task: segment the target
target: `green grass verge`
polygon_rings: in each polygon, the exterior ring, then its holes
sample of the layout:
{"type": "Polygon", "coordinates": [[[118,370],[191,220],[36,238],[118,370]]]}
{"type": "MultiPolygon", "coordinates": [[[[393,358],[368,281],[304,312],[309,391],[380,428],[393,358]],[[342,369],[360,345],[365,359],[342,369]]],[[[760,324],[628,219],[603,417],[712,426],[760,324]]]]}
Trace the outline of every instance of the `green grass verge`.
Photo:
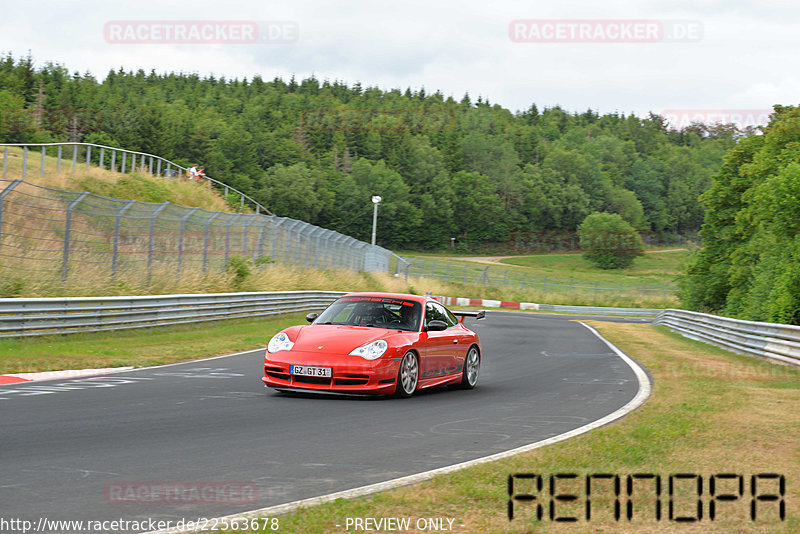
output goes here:
{"type": "Polygon", "coordinates": [[[689,250],[666,250],[664,251],[653,251],[636,258],[633,265],[627,269],[605,270],[597,268],[579,254],[546,254],[504,259],[500,262],[504,264],[526,267],[533,276],[546,276],[559,277],[568,276],[576,280],[595,282],[612,285],[619,284],[671,284],[677,276],[683,273],[686,262],[690,254],[689,250]]]}
{"type": "MultiPolygon", "coordinates": [[[[592,323],[603,335],[653,372],[653,393],[645,405],[621,420],[574,439],[497,462],[481,465],[414,485],[351,501],[341,500],[279,516],[280,532],[302,533],[367,532],[363,529],[345,528],[348,518],[410,518],[412,526],[420,518],[453,518],[453,532],[470,533],[576,532],[695,533],[794,533],[800,531],[800,399],[799,370],[740,356],[677,336],[665,329],[646,324],[592,323]],[[633,521],[624,519],[626,499],[622,497],[622,520],[614,520],[611,484],[596,486],[592,501],[594,513],[590,521],[585,521],[582,485],[559,485],[564,493],[579,493],[579,502],[558,504],[558,515],[581,517],[575,524],[550,521],[546,505],[543,522],[534,518],[535,503],[517,503],[515,519],[510,522],[507,515],[507,481],[510,474],[534,472],[540,474],[575,473],[582,477],[594,473],[620,474],[624,486],[626,474],[653,473],[663,477],[662,520],[654,519],[655,499],[649,486],[638,481],[633,493],[638,496],[633,521]],[[703,476],[703,521],[692,524],[668,520],[667,480],[670,474],[695,473],[703,476]],[[785,520],[780,520],[777,502],[759,501],[757,522],[750,519],[749,476],[764,473],[778,473],[786,476],[785,520]],[[735,502],[718,502],[715,521],[709,520],[708,477],[722,472],[745,476],[744,496],[735,502]]],[[[675,491],[676,515],[692,515],[697,497],[682,486],[675,491]]],[[[778,490],[777,484],[762,482],[762,491],[778,490]]],[[[728,483],[723,492],[735,491],[735,484],[728,483]]],[[[540,496],[547,502],[547,484],[540,496]]],[[[424,532],[413,527],[409,532],[424,532]]]]}
{"type": "Polygon", "coordinates": [[[446,274],[446,262],[451,264],[449,276],[463,276],[465,266],[467,277],[479,276],[488,266],[490,276],[502,278],[507,271],[511,280],[520,281],[525,274],[527,282],[539,282],[546,281],[551,284],[587,283],[592,284],[598,283],[602,287],[619,287],[628,288],[648,286],[653,287],[672,285],[677,277],[684,272],[685,265],[691,254],[689,250],[653,250],[635,259],[634,263],[630,268],[606,270],[595,267],[579,253],[556,253],[516,256],[496,260],[498,263],[486,263],[458,257],[448,258],[412,253],[407,256],[425,260],[423,267],[425,271],[432,269],[437,274],[446,274]],[[439,260],[436,265],[432,264],[434,260],[439,260]]]}
{"type": "Polygon", "coordinates": [[[278,331],[291,325],[305,323],[304,314],[292,314],[283,316],[241,320],[234,320],[167,327],[119,331],[20,338],[0,338],[0,374],[7,374],[53,370],[134,366],[138,367],[170,363],[265,347],[271,336],[278,331]]]}

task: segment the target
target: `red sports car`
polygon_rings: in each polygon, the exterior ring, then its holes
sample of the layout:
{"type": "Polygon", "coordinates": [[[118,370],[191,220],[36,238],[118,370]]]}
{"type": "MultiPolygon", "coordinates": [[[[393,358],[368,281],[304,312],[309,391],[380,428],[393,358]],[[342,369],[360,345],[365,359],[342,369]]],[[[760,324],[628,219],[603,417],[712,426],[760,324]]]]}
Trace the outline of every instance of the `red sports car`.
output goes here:
{"type": "Polygon", "coordinates": [[[311,325],[290,327],[272,336],[265,354],[263,383],[278,390],[355,394],[393,394],[407,398],[420,389],[441,385],[456,384],[471,390],[477,383],[481,358],[481,348],[478,335],[463,325],[464,316],[483,318],[484,312],[468,311],[452,312],[430,297],[387,293],[352,293],[341,297],[319,315],[313,313],[306,316],[311,325]]]}

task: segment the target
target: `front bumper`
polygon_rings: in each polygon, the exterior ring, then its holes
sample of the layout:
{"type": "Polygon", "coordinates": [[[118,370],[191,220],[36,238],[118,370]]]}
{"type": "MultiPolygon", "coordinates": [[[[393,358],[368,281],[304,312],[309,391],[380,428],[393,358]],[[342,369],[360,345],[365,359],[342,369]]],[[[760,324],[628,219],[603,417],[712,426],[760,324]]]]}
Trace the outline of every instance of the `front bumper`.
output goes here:
{"type": "Polygon", "coordinates": [[[385,356],[373,361],[365,360],[357,356],[341,356],[333,357],[312,353],[293,351],[287,351],[268,355],[264,363],[264,376],[262,380],[267,387],[307,391],[372,394],[391,394],[395,391],[399,360],[385,356]],[[332,368],[332,377],[310,377],[290,374],[290,368],[292,364],[332,368]]]}

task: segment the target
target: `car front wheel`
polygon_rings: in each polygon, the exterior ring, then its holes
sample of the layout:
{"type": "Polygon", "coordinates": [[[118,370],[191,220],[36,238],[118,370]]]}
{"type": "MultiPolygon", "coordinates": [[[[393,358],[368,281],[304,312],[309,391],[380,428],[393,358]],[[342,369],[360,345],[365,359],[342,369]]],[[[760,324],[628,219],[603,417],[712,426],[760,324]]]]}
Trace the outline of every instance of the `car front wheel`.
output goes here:
{"type": "Polygon", "coordinates": [[[469,389],[473,389],[477,384],[480,366],[480,355],[477,347],[471,347],[465,359],[461,384],[462,388],[469,389]]]}
{"type": "Polygon", "coordinates": [[[396,392],[399,397],[409,397],[413,395],[417,388],[419,376],[419,365],[417,357],[415,353],[409,351],[403,356],[398,373],[396,392]]]}

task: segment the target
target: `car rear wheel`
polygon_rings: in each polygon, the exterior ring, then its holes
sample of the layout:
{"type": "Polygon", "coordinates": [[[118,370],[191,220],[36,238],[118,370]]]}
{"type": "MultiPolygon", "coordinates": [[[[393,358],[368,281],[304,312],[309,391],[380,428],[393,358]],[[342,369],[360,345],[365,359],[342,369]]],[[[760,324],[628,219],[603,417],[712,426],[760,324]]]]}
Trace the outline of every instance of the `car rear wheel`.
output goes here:
{"type": "Polygon", "coordinates": [[[417,357],[414,352],[409,351],[403,357],[401,361],[397,379],[396,394],[400,397],[409,397],[413,395],[417,388],[419,376],[419,366],[417,357]]]}
{"type": "Polygon", "coordinates": [[[461,387],[467,389],[473,389],[477,384],[480,366],[480,355],[477,347],[472,346],[470,349],[465,359],[462,376],[461,387]]]}

